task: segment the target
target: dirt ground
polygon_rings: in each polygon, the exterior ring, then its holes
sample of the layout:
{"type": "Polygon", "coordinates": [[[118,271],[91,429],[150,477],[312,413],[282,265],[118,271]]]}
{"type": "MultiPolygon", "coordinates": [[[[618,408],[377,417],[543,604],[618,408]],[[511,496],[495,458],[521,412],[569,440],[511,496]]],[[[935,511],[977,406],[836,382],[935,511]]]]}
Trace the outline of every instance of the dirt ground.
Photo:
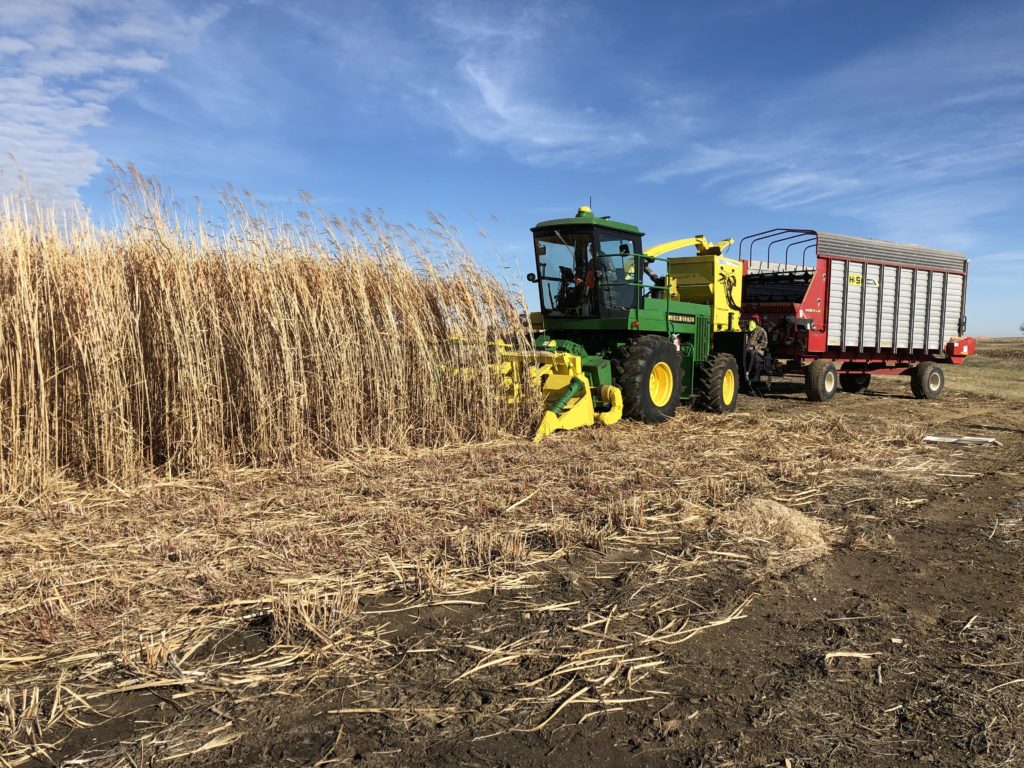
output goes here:
{"type": "MultiPolygon", "coordinates": [[[[808,403],[797,385],[779,385],[768,398],[744,398],[739,407],[762,427],[794,418],[808,427],[781,445],[770,494],[743,470],[744,455],[704,468],[713,481],[701,485],[712,518],[688,528],[685,504],[663,523],[659,504],[642,500],[644,521],[589,540],[576,540],[495,580],[489,589],[365,594],[343,612],[355,632],[344,635],[358,664],[344,666],[305,660],[298,675],[255,682],[238,695],[193,696],[184,683],[143,685],[92,702],[92,712],[61,732],[57,746],[10,764],[124,765],[599,766],[640,765],[732,766],[1024,765],[1024,364],[1023,345],[988,345],[965,368],[947,371],[947,392],[938,403],[913,400],[906,379],[876,378],[866,396],[841,393],[827,406],[808,403]],[[869,468],[844,458],[861,440],[878,439],[879,425],[910,437],[893,461],[869,468]],[[740,485],[753,491],[729,515],[786,509],[786,536],[761,532],[715,508],[716,493],[730,499],[740,485]],[[815,451],[816,431],[823,423],[845,435],[820,464],[798,464],[815,451]],[[994,446],[930,445],[919,441],[922,434],[995,437],[994,446]]],[[[674,449],[671,426],[648,435],[650,455],[621,456],[622,437],[563,435],[553,439],[582,453],[578,472],[599,477],[613,443],[615,461],[634,461],[638,475],[674,449]]],[[[256,615],[244,631],[228,633],[197,653],[214,658],[244,650],[254,659],[274,645],[276,631],[256,615]]],[[[524,497],[545,469],[511,464],[500,470],[524,497]]],[[[321,643],[324,658],[338,641],[321,643]]],[[[536,455],[517,451],[516,463],[536,455]]]]}

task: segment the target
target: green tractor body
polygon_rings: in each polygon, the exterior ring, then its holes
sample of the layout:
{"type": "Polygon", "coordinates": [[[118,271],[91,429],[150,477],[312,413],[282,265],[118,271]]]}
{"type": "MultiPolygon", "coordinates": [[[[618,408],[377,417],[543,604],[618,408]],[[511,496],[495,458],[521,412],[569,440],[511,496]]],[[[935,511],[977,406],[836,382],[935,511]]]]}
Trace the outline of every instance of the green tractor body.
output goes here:
{"type": "MultiPolygon", "coordinates": [[[[726,355],[713,355],[716,286],[700,277],[686,281],[686,257],[666,258],[660,254],[692,244],[698,249],[694,260],[714,261],[729,240],[713,246],[700,236],[643,252],[643,233],[636,226],[593,215],[586,207],[574,217],[540,222],[532,229],[537,270],[527,278],[538,285],[541,310],[533,315],[536,350],[565,352],[579,356],[592,393],[610,385],[621,389],[625,415],[655,423],[671,416],[680,403],[696,400],[712,410],[733,411],[739,380],[735,362],[726,355]],[[705,302],[681,300],[682,295],[707,295],[705,302]]],[[[738,313],[734,321],[726,318],[739,331],[738,313]]],[[[595,395],[595,408],[604,408],[595,395]]]]}

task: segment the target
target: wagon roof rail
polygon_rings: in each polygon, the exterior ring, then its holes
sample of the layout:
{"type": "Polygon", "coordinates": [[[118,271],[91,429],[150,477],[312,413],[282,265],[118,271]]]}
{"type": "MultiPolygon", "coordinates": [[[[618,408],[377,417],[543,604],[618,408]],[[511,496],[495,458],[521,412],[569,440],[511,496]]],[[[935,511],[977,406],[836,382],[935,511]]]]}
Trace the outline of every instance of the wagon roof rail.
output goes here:
{"type": "Polygon", "coordinates": [[[822,232],[817,232],[819,254],[860,260],[882,262],[948,270],[965,271],[968,259],[964,253],[950,250],[932,248],[914,244],[822,232]]]}
{"type": "MultiPolygon", "coordinates": [[[[765,256],[764,261],[771,262],[772,247],[778,244],[786,243],[784,263],[788,265],[789,249],[794,245],[810,243],[816,238],[817,234],[814,230],[783,228],[775,228],[745,236],[739,242],[739,259],[752,260],[755,247],[760,246],[764,251],[765,256]],[[746,255],[744,255],[744,247],[746,247],[746,255]]],[[[805,247],[802,266],[806,267],[806,249],[805,247]]]]}
{"type": "Polygon", "coordinates": [[[804,244],[802,263],[806,266],[807,251],[814,250],[816,254],[834,257],[956,271],[966,271],[968,259],[963,252],[871,238],[831,233],[808,229],[786,228],[774,228],[742,237],[739,242],[739,259],[752,260],[756,248],[764,257],[763,261],[772,262],[772,246],[780,246],[785,242],[784,263],[788,266],[790,249],[804,244]]]}

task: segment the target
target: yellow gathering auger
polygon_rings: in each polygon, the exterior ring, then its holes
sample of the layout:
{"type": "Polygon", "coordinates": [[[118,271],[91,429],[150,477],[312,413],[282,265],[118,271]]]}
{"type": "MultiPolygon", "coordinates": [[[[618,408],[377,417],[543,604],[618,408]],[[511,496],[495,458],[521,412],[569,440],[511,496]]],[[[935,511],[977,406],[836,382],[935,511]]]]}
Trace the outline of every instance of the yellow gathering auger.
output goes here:
{"type": "Polygon", "coordinates": [[[602,385],[597,393],[591,392],[591,384],[583,368],[583,358],[579,355],[557,350],[556,342],[547,342],[553,347],[549,350],[538,350],[531,352],[517,352],[508,347],[501,350],[500,371],[511,400],[521,399],[520,381],[543,391],[545,408],[544,415],[533,439],[534,443],[559,430],[569,430],[598,423],[607,427],[621,420],[623,409],[622,390],[610,384],[602,385]]]}
{"type": "Polygon", "coordinates": [[[702,235],[657,246],[644,252],[641,246],[642,233],[634,226],[595,215],[585,206],[574,217],[541,222],[532,229],[538,270],[526,277],[539,288],[541,311],[531,315],[535,348],[525,352],[502,346],[499,367],[511,399],[521,398],[523,385],[542,389],[546,408],[534,440],[539,440],[555,431],[597,424],[615,424],[623,415],[654,424],[670,418],[681,403],[693,401],[713,411],[724,412],[735,410],[740,379],[737,365],[748,329],[741,329],[742,266],[722,253],[733,241],[710,242],[702,235]],[[717,349],[728,348],[716,334],[736,335],[737,353],[710,352],[713,333],[717,349]],[[696,255],[668,259],[662,255],[692,245],[696,255]]]}

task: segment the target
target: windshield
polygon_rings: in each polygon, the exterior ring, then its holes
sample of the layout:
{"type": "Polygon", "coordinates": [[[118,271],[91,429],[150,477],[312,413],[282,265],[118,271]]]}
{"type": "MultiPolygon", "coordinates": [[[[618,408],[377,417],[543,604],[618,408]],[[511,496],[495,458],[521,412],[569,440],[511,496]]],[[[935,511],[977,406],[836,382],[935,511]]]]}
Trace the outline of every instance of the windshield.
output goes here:
{"type": "Polygon", "coordinates": [[[606,316],[621,316],[636,306],[637,294],[636,285],[631,285],[637,281],[635,251],[639,245],[635,238],[616,233],[599,233],[598,243],[600,264],[599,275],[601,287],[599,301],[606,316]]]}
{"type": "Polygon", "coordinates": [[[596,266],[593,261],[592,234],[590,230],[573,232],[557,230],[546,234],[537,234],[535,241],[542,308],[546,313],[566,315],[585,315],[594,314],[596,278],[596,266]]]}
{"type": "Polygon", "coordinates": [[[637,292],[635,268],[639,237],[587,228],[554,230],[536,235],[535,244],[542,309],[546,314],[558,316],[591,316],[614,317],[622,316],[636,306],[637,292]]]}

